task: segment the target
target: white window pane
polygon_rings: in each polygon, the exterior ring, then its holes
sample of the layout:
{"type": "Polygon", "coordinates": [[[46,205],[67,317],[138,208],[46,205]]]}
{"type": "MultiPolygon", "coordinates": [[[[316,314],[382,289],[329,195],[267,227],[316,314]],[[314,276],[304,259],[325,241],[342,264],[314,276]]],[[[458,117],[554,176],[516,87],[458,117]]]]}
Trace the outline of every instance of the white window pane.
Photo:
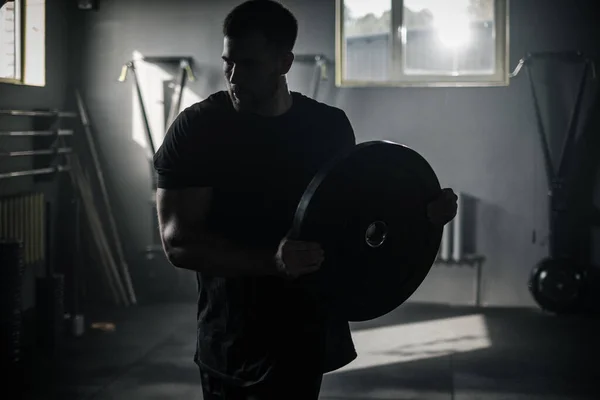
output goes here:
{"type": "Polygon", "coordinates": [[[0,7],[0,78],[11,79],[21,79],[21,64],[20,27],[20,23],[19,2],[7,2],[0,7]]]}
{"type": "Polygon", "coordinates": [[[392,0],[344,0],[344,29],[345,79],[364,81],[387,81],[390,77],[390,66],[392,55],[391,46],[391,34],[392,30],[391,21],[392,0]]]}
{"type": "Polygon", "coordinates": [[[404,43],[404,73],[408,75],[445,75],[449,76],[472,75],[491,75],[495,73],[496,58],[496,30],[494,10],[494,0],[457,0],[453,1],[443,0],[404,0],[402,39],[404,43]]]}
{"type": "Polygon", "coordinates": [[[28,85],[41,86],[45,86],[45,66],[46,56],[45,51],[46,31],[45,0],[26,0],[26,20],[25,25],[26,29],[25,38],[25,58],[26,62],[25,69],[24,83],[28,85]]]}

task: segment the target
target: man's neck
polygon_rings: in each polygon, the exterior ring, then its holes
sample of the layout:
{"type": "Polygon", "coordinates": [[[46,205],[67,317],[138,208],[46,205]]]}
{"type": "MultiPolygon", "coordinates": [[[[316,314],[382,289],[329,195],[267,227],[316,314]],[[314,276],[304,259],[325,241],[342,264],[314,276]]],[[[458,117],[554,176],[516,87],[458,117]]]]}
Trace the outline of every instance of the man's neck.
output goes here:
{"type": "Polygon", "coordinates": [[[289,111],[292,106],[293,102],[293,98],[291,93],[289,90],[285,77],[282,77],[282,81],[279,86],[278,90],[270,101],[262,106],[253,111],[254,113],[261,116],[269,117],[273,117],[281,115],[289,111]]]}

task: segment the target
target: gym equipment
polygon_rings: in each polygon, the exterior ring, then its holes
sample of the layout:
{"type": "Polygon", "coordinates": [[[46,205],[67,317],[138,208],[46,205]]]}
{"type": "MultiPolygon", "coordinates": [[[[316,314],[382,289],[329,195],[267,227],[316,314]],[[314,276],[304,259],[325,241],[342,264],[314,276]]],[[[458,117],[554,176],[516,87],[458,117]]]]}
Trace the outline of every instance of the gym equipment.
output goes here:
{"type": "Polygon", "coordinates": [[[536,265],[532,271],[529,282],[529,288],[534,298],[543,310],[558,314],[568,313],[577,311],[583,298],[586,287],[587,269],[573,264],[573,260],[565,258],[561,259],[555,258],[545,258],[536,265]]]}
{"type": "Polygon", "coordinates": [[[305,286],[316,293],[322,302],[350,321],[364,321],[379,317],[393,310],[409,298],[424,280],[437,256],[442,234],[442,227],[431,224],[427,216],[426,205],[440,194],[441,188],[434,171],[424,158],[415,151],[406,146],[387,141],[372,141],[359,144],[327,165],[314,177],[300,200],[290,234],[293,239],[319,242],[327,255],[320,271],[297,279],[297,284],[305,286]]]}
{"type": "Polygon", "coordinates": [[[25,193],[18,195],[0,197],[0,238],[7,240],[16,240],[22,242],[23,262],[26,268],[35,268],[38,263],[45,261],[45,201],[45,196],[43,192],[36,192],[32,193],[25,193]]]}
{"type": "Polygon", "coordinates": [[[310,94],[313,99],[316,99],[318,95],[320,87],[322,81],[328,80],[327,66],[328,60],[324,55],[320,54],[299,54],[294,57],[294,62],[305,63],[314,63],[314,69],[313,76],[311,84],[311,89],[310,94]]]}
{"type": "Polygon", "coordinates": [[[147,114],[147,110],[142,96],[140,83],[136,70],[135,62],[144,61],[149,63],[166,64],[178,63],[179,70],[172,96],[168,114],[165,120],[165,131],[167,130],[178,115],[180,111],[184,89],[187,81],[195,81],[194,73],[192,68],[193,58],[189,56],[171,56],[167,57],[159,56],[145,56],[140,59],[127,62],[122,68],[121,74],[119,78],[119,82],[123,82],[126,80],[128,71],[131,71],[134,81],[134,85],[141,112],[148,146],[147,155],[150,165],[151,176],[153,176],[151,202],[153,206],[151,218],[152,224],[155,228],[153,231],[153,243],[146,247],[145,252],[148,259],[154,258],[156,254],[164,254],[158,229],[157,213],[155,207],[156,182],[154,169],[152,163],[156,148],[153,137],[147,114]]]}
{"type": "MultiPolygon", "coordinates": [[[[114,247],[116,251],[117,264],[120,268],[120,275],[122,278],[125,292],[122,297],[125,305],[133,304],[137,304],[137,299],[124,253],[123,246],[117,227],[113,209],[110,200],[99,155],[94,142],[92,130],[86,107],[79,91],[76,91],[76,100],[82,125],[84,129],[87,144],[92,158],[95,174],[99,185],[103,203],[107,212],[109,229],[113,240],[114,247]]],[[[80,190],[80,193],[86,207],[93,213],[97,214],[92,199],[87,196],[89,191],[89,197],[93,197],[91,186],[87,191],[87,185],[82,183],[85,179],[79,168],[74,168],[72,175],[74,186],[80,190]]],[[[101,226],[96,227],[96,223],[92,222],[93,229],[98,229],[103,230],[101,226]]],[[[71,165],[75,164],[71,158],[71,165]]],[[[93,217],[89,221],[96,221],[93,217]]],[[[104,233],[99,234],[104,236],[104,233]]],[[[97,217],[101,220],[100,216],[97,217]]]]}
{"type": "MultiPolygon", "coordinates": [[[[595,77],[595,66],[592,60],[580,52],[574,51],[550,52],[528,53],[519,63],[510,77],[515,78],[522,69],[526,70],[532,95],[537,125],[543,152],[550,204],[549,227],[549,256],[536,265],[532,271],[528,284],[530,292],[541,308],[548,312],[557,313],[575,312],[580,308],[587,275],[585,267],[578,265],[576,251],[568,239],[567,226],[573,223],[574,215],[569,197],[572,186],[567,169],[576,159],[577,132],[585,90],[588,85],[588,76],[591,69],[595,77]],[[566,64],[583,65],[576,99],[571,115],[561,153],[557,165],[553,162],[542,118],[531,66],[537,62],[551,60],[566,64]]],[[[584,226],[591,221],[578,221],[584,226]]]]}
{"type": "Polygon", "coordinates": [[[70,118],[74,118],[78,115],[74,112],[70,112],[55,110],[41,111],[19,110],[0,110],[0,115],[11,116],[37,117],[47,117],[70,118]]]}
{"type": "Polygon", "coordinates": [[[123,65],[119,79],[119,82],[125,82],[129,70],[132,74],[144,124],[145,132],[148,144],[148,156],[151,161],[156,151],[151,128],[148,119],[146,107],[143,98],[140,84],[136,69],[135,63],[141,61],[152,63],[164,63],[166,64],[179,63],[179,71],[175,88],[171,101],[169,113],[165,121],[165,129],[167,129],[179,113],[184,89],[187,81],[194,81],[195,77],[192,68],[193,57],[187,56],[175,56],[171,57],[153,56],[145,56],[139,59],[132,60],[123,65]]]}
{"type": "Polygon", "coordinates": [[[0,131],[0,136],[11,136],[15,137],[32,136],[72,136],[75,131],[68,129],[57,129],[55,130],[50,130],[42,131],[44,130],[34,131],[0,131]]]}
{"type": "MultiPolygon", "coordinates": [[[[0,179],[14,178],[28,176],[49,175],[71,170],[69,165],[58,163],[57,156],[72,153],[71,147],[58,147],[51,144],[50,148],[35,150],[11,151],[0,151],[0,157],[52,156],[55,156],[51,161],[49,166],[41,168],[33,168],[26,170],[6,172],[0,173],[0,179]]],[[[65,118],[74,118],[78,114],[71,112],[67,112],[55,110],[43,111],[15,110],[8,110],[4,109],[0,111],[0,116],[17,117],[65,118]]],[[[57,128],[52,130],[11,131],[0,131],[0,137],[62,137],[74,135],[72,130],[71,130],[57,128]]]]}
{"type": "MultiPolygon", "coordinates": [[[[76,91],[76,102],[79,112],[69,112],[54,110],[0,110],[0,116],[17,117],[33,117],[35,121],[42,120],[45,128],[38,130],[12,131],[0,131],[0,137],[18,138],[23,137],[41,138],[50,145],[45,144],[43,149],[38,149],[0,152],[0,160],[4,157],[53,156],[49,166],[20,171],[0,172],[0,179],[53,174],[65,171],[69,173],[73,186],[79,193],[84,202],[86,214],[100,258],[109,282],[116,280],[115,288],[111,287],[115,303],[127,305],[138,303],[122,248],[106,187],[99,157],[94,141],[88,116],[80,93],[76,91]],[[114,243],[110,243],[108,236],[104,232],[102,219],[94,203],[91,183],[78,162],[76,146],[66,145],[67,138],[74,139],[74,129],[64,129],[58,126],[64,118],[80,118],[85,134],[83,143],[87,143],[93,170],[92,176],[97,178],[101,195],[107,214],[108,221],[114,243]],[[116,257],[111,253],[116,250],[116,257]],[[117,293],[116,287],[121,288],[117,293]]],[[[14,238],[19,229],[26,234],[32,234],[35,229],[39,232],[38,225],[33,225],[28,231],[28,220],[32,221],[39,216],[44,203],[43,197],[30,204],[27,198],[0,199],[0,237],[5,229],[5,237],[14,238]],[[19,214],[19,209],[24,214],[19,214]]],[[[28,249],[32,246],[40,252],[46,244],[38,245],[40,240],[35,241],[28,237],[24,237],[26,250],[26,260],[30,257],[28,249]]],[[[48,279],[52,279],[53,271],[48,271],[48,279]]],[[[72,286],[75,291],[77,282],[73,281],[72,286]]],[[[73,307],[77,307],[74,300],[73,307]]]]}
{"type": "Polygon", "coordinates": [[[29,156],[44,155],[67,154],[72,152],[72,149],[68,147],[55,147],[55,148],[40,150],[35,150],[13,151],[0,151],[0,156],[12,157],[29,156]]]}

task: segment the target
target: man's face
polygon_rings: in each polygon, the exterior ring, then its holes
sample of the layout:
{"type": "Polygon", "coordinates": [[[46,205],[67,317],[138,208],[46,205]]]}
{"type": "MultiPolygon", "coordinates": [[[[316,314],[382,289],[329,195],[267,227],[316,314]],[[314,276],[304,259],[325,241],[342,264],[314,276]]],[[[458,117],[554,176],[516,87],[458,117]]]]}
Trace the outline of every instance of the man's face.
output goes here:
{"type": "Polygon", "coordinates": [[[224,40],[223,59],[223,67],[229,93],[236,109],[241,110],[251,110],[256,109],[271,100],[277,91],[281,76],[288,72],[284,69],[285,57],[278,56],[268,44],[264,35],[253,33],[241,38],[231,38],[226,36],[224,40]]]}

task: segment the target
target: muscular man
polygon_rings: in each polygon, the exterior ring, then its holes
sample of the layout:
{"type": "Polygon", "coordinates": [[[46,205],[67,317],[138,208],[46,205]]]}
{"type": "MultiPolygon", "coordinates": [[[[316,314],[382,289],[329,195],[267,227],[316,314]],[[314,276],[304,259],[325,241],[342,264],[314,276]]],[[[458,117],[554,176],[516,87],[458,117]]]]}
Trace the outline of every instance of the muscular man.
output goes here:
{"type": "MultiPolygon", "coordinates": [[[[196,363],[200,367],[204,399],[317,399],[323,374],[346,365],[356,357],[348,322],[321,310],[318,303],[295,283],[295,278],[316,271],[326,256],[318,244],[286,240],[296,208],[306,186],[324,163],[355,144],[353,129],[344,112],[289,90],[285,78],[294,61],[293,49],[297,34],[297,21],[286,8],[270,0],[251,0],[235,8],[224,20],[223,67],[227,88],[184,110],[170,128],[154,159],[158,180],[157,201],[162,241],[169,260],[175,267],[195,271],[199,288],[196,363]]],[[[451,190],[447,190],[430,208],[432,222],[444,224],[456,214],[456,198],[451,190]]]]}

